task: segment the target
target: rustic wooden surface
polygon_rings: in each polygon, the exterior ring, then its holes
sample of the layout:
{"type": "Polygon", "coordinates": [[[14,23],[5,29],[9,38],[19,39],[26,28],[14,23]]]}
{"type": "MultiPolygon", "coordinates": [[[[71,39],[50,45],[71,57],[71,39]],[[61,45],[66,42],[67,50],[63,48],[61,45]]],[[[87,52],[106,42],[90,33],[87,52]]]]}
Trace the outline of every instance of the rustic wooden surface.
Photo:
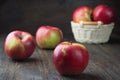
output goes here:
{"type": "MultiPolygon", "coordinates": [[[[55,69],[53,65],[52,59],[51,57],[53,50],[47,50],[39,49],[37,46],[32,56],[28,59],[24,61],[20,62],[13,61],[6,56],[4,50],[4,42],[5,36],[1,35],[0,36],[0,80],[120,80],[120,44],[119,40],[113,39],[115,40],[110,40],[109,43],[104,44],[100,44],[96,45],[97,44],[84,44],[88,49],[90,57],[90,60],[88,65],[84,72],[78,75],[74,76],[63,76],[59,75],[59,74],[55,69]]],[[[70,40],[68,37],[66,40],[68,39],[70,42],[70,40]]],[[[72,38],[71,41],[74,41],[72,38]]]]}

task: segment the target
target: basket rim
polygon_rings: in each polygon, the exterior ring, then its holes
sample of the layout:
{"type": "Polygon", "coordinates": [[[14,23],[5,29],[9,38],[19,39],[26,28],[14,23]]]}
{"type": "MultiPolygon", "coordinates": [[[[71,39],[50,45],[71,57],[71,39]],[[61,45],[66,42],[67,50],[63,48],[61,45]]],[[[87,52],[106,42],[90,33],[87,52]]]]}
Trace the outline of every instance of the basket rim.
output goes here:
{"type": "Polygon", "coordinates": [[[95,24],[91,25],[92,24],[88,25],[87,23],[87,25],[80,23],[76,23],[73,21],[71,21],[71,25],[73,28],[76,27],[87,29],[100,29],[109,28],[113,28],[115,24],[114,22],[113,22],[109,24],[103,24],[93,25],[95,24]]]}

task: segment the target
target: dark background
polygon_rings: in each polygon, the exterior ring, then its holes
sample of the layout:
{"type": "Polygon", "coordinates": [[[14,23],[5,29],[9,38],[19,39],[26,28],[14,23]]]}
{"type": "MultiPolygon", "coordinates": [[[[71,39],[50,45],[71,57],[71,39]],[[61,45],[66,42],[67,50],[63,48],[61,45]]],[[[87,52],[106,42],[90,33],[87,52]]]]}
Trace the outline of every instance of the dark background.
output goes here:
{"type": "Polygon", "coordinates": [[[64,36],[73,36],[71,30],[70,22],[72,19],[72,14],[75,8],[76,8],[83,5],[87,5],[93,8],[99,4],[106,4],[111,7],[115,11],[116,15],[115,20],[115,27],[112,34],[119,35],[120,33],[120,11],[119,7],[120,3],[119,0],[0,0],[0,34],[9,33],[11,31],[18,29],[18,30],[22,30],[27,31],[35,35],[37,28],[42,25],[49,25],[58,27],[63,30],[64,36]]]}

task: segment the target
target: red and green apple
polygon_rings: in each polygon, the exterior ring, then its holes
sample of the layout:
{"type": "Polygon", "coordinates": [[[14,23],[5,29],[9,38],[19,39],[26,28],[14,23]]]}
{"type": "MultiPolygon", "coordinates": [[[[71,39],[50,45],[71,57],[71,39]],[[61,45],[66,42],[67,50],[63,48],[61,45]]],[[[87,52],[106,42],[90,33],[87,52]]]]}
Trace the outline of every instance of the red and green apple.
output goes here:
{"type": "Polygon", "coordinates": [[[88,51],[86,47],[84,45],[77,43],[68,42],[64,41],[65,42],[62,42],[58,45],[57,46],[54,50],[52,55],[52,59],[56,70],[62,75],[77,75],[84,71],[85,68],[87,67],[89,59],[88,51]]]}
{"type": "Polygon", "coordinates": [[[74,22],[80,23],[78,22],[83,21],[91,21],[92,9],[88,6],[81,6],[77,8],[76,8],[73,13],[73,17],[72,17],[74,22]]]}
{"type": "Polygon", "coordinates": [[[36,32],[36,40],[37,44],[39,47],[40,48],[48,49],[52,49],[56,47],[62,40],[63,39],[63,35],[62,30],[57,27],[51,26],[40,26],[36,32]]]}
{"type": "Polygon", "coordinates": [[[99,4],[101,5],[96,6],[94,10],[93,11],[93,17],[94,21],[101,21],[105,24],[108,24],[114,21],[115,15],[115,13],[112,8],[111,8],[107,5],[99,4]]]}
{"type": "Polygon", "coordinates": [[[18,30],[17,30],[10,32],[7,36],[4,43],[4,49],[8,57],[9,57],[13,60],[23,60],[29,58],[33,53],[35,49],[36,45],[34,38],[30,33],[18,30]]]}

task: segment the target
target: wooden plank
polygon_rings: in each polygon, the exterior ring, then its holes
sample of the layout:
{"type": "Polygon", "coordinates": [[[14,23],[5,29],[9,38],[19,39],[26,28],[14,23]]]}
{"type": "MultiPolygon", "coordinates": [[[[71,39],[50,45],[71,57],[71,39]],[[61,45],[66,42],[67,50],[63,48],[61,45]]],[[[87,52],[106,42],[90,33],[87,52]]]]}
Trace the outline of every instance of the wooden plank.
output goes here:
{"type": "Polygon", "coordinates": [[[53,50],[49,50],[41,49],[37,47],[36,48],[32,56],[28,59],[24,61],[19,62],[15,61],[13,61],[6,56],[4,50],[4,42],[5,36],[1,36],[0,34],[1,39],[0,37],[0,80],[119,80],[120,72],[119,73],[120,69],[120,53],[120,45],[119,43],[115,43],[97,44],[84,44],[87,48],[89,52],[90,58],[89,64],[88,65],[84,72],[78,75],[74,76],[62,76],[58,73],[54,67],[52,60],[52,54],[53,50]]]}
{"type": "MultiPolygon", "coordinates": [[[[94,66],[93,69],[96,69],[94,70],[96,71],[90,74],[94,74],[95,72],[98,73],[99,73],[99,77],[100,75],[102,79],[103,77],[103,80],[114,80],[118,78],[119,79],[120,74],[119,69],[120,71],[119,58],[116,56],[110,56],[111,52],[113,55],[114,53],[110,51],[113,49],[112,46],[108,48],[104,48],[103,46],[108,45],[106,44],[104,45],[87,45],[88,48],[90,52],[91,62],[90,64],[92,64],[91,66],[91,68],[93,64],[94,66]]],[[[119,57],[120,55],[120,54],[118,52],[116,53],[119,57]]],[[[89,70],[91,70],[90,68],[89,70]]]]}

